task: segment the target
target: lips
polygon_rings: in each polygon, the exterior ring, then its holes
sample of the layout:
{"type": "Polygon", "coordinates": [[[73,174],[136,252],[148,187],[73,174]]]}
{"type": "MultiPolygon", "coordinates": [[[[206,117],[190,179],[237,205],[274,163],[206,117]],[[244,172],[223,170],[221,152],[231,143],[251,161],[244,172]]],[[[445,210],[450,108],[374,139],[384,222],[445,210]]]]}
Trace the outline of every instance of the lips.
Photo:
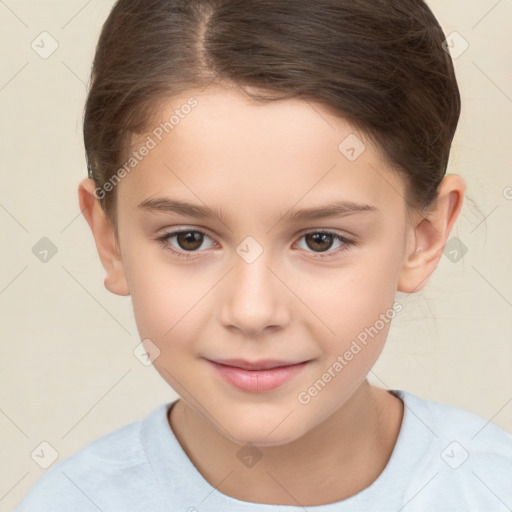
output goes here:
{"type": "Polygon", "coordinates": [[[300,373],[310,361],[304,361],[299,363],[295,363],[287,361],[269,360],[253,362],[242,360],[229,359],[231,360],[207,360],[208,364],[212,367],[217,375],[221,377],[223,381],[240,390],[253,393],[268,392],[280,387],[300,373]]]}
{"type": "Polygon", "coordinates": [[[265,370],[275,368],[295,365],[300,364],[305,361],[293,362],[278,360],[263,360],[255,362],[252,362],[241,359],[217,359],[215,360],[211,360],[212,362],[220,364],[227,366],[249,370],[265,370]]]}

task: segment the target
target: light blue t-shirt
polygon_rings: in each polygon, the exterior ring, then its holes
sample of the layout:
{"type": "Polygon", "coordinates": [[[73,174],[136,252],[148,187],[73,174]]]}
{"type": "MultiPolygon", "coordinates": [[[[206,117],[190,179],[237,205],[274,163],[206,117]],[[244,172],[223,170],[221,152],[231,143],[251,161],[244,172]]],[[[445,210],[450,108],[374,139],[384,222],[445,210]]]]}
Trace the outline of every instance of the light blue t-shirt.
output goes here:
{"type": "Polygon", "coordinates": [[[392,456],[382,473],[369,487],[349,498],[335,503],[313,506],[260,504],[238,500],[220,492],[206,481],[183,450],[168,423],[167,412],[173,403],[162,405],[144,419],[132,423],[94,441],[48,470],[34,485],[15,512],[297,512],[420,512],[510,512],[512,508],[512,435],[487,420],[457,408],[421,399],[407,392],[393,391],[405,404],[402,425],[392,456]]]}

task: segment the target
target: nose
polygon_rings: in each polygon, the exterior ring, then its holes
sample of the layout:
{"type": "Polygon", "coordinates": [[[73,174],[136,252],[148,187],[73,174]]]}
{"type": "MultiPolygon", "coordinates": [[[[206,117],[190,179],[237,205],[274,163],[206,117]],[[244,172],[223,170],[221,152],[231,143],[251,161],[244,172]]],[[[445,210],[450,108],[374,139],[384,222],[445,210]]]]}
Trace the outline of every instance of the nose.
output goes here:
{"type": "Polygon", "coordinates": [[[240,330],[244,335],[257,337],[263,334],[268,330],[276,330],[284,328],[288,324],[290,312],[287,304],[290,299],[290,293],[279,277],[279,273],[271,268],[272,264],[265,251],[257,260],[249,263],[235,254],[234,261],[234,266],[227,279],[224,290],[224,297],[221,309],[221,321],[226,328],[240,330]]]}

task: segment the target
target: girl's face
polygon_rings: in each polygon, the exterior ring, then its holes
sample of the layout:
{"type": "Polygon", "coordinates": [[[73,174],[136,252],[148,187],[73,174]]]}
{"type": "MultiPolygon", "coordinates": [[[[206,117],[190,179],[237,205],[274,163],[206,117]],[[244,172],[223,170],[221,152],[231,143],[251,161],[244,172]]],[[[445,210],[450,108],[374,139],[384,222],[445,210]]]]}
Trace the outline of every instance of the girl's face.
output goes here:
{"type": "Polygon", "coordinates": [[[166,104],[154,128],[132,143],[140,161],[117,185],[119,245],[138,329],[157,370],[186,403],[223,434],[240,443],[275,445],[294,441],[327,418],[348,401],[364,381],[382,349],[397,306],[393,309],[400,271],[407,256],[410,230],[405,203],[405,183],[372,145],[343,120],[306,101],[295,99],[265,104],[253,103],[227,88],[178,96],[166,104]],[[279,359],[289,364],[307,362],[281,381],[261,374],[242,375],[232,384],[210,360],[239,359],[254,362],[279,359]],[[161,127],[175,114],[168,135],[161,127]]]}

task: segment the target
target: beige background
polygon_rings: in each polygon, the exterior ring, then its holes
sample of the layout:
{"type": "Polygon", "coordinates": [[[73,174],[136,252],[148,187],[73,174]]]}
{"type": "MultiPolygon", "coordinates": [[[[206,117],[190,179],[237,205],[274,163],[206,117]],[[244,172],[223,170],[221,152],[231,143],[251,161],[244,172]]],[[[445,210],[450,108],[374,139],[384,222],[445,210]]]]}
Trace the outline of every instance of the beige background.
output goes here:
{"type": "MultiPolygon", "coordinates": [[[[0,74],[1,137],[0,237],[0,311],[1,325],[0,392],[0,510],[11,510],[44,471],[30,456],[45,441],[64,459],[93,439],[150,413],[154,408],[177,397],[152,368],[144,366],[132,353],[139,342],[129,299],[112,295],[103,288],[103,272],[88,226],[80,214],[77,199],[77,183],[87,175],[80,127],[88,75],[99,31],[113,3],[109,0],[24,1],[7,0],[0,2],[2,60],[0,74]],[[30,47],[33,40],[42,47],[38,34],[47,30],[60,46],[45,60],[30,47]],[[59,251],[44,264],[31,251],[42,237],[48,237],[59,251]]],[[[384,353],[370,375],[371,381],[383,387],[404,389],[426,398],[465,408],[512,432],[512,187],[512,121],[512,50],[510,44],[512,5],[511,0],[429,0],[447,35],[456,30],[470,45],[455,61],[463,100],[463,114],[453,149],[449,172],[462,175],[480,212],[467,201],[453,234],[469,248],[466,256],[455,264],[445,255],[425,291],[412,295],[398,294],[406,308],[394,321],[384,353]]],[[[462,40],[453,39],[456,51],[463,49],[462,40]]],[[[47,457],[52,451],[43,447],[47,457]]]]}

